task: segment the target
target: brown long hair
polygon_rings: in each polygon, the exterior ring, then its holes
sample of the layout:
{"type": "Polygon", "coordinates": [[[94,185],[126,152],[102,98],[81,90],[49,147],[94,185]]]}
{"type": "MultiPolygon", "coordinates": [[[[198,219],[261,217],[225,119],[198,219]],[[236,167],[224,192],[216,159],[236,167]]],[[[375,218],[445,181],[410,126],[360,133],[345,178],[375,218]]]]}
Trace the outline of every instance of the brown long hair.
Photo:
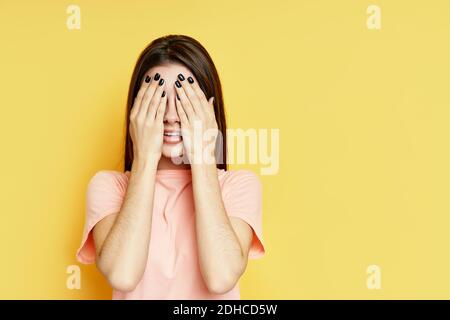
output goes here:
{"type": "Polygon", "coordinates": [[[133,163],[133,149],[132,140],[129,132],[130,120],[130,112],[139,89],[142,77],[151,68],[168,62],[181,63],[189,69],[198,81],[199,86],[205,94],[207,99],[214,96],[214,110],[219,132],[219,136],[217,140],[215,153],[217,162],[217,168],[227,170],[226,118],[220,80],[215,66],[210,56],[204,47],[196,40],[191,37],[184,35],[167,35],[154,40],[144,49],[138,58],[132,75],[128,93],[126,112],[125,155],[124,171],[130,171],[133,163]]]}

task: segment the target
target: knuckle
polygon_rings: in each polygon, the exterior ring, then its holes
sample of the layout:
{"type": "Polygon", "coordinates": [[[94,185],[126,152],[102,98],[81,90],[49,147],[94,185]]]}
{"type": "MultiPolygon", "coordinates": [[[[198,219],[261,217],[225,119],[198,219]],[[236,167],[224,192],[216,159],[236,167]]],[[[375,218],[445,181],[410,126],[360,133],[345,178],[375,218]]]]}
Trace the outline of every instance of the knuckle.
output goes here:
{"type": "Polygon", "coordinates": [[[142,98],[144,94],[144,91],[142,90],[140,90],[137,95],[135,99],[135,101],[142,98]]]}
{"type": "Polygon", "coordinates": [[[144,120],[142,116],[140,116],[135,119],[136,124],[141,125],[144,123],[144,120]]]}
{"type": "Polygon", "coordinates": [[[151,96],[151,92],[150,91],[146,91],[143,96],[143,97],[144,100],[148,100],[151,96]]]}
{"type": "Polygon", "coordinates": [[[194,103],[195,103],[199,100],[198,99],[195,94],[188,94],[189,100],[190,100],[194,103]]]}

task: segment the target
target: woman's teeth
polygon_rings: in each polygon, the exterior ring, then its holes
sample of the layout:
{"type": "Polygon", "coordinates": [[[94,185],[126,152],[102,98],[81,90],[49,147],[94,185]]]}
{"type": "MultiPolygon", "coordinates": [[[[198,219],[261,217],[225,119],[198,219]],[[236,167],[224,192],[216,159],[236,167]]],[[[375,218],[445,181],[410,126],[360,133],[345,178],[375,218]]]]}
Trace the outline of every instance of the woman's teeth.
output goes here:
{"type": "Polygon", "coordinates": [[[180,132],[167,132],[169,133],[164,133],[165,136],[179,136],[181,135],[180,132]]]}
{"type": "Polygon", "coordinates": [[[181,131],[170,131],[168,132],[164,132],[163,134],[165,143],[178,143],[182,141],[182,138],[181,131]]]}

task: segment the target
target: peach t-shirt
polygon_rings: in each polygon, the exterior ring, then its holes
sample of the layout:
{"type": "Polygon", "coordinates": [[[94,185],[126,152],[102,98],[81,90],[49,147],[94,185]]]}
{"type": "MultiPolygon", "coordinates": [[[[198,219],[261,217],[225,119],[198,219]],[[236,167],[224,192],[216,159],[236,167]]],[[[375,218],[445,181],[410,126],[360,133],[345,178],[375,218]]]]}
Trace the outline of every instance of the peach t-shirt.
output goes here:
{"type": "MultiPolygon", "coordinates": [[[[113,299],[240,299],[239,284],[227,293],[219,295],[211,293],[207,290],[200,272],[196,240],[195,217],[191,170],[158,170],[156,176],[149,254],[145,271],[136,288],[130,292],[113,291],[113,299]]],[[[250,170],[231,170],[217,169],[223,201],[228,216],[240,217],[253,228],[253,240],[249,254],[249,259],[258,259],[266,253],[262,240],[262,186],[258,176],[250,170]]],[[[124,172],[108,170],[101,170],[94,175],[88,184],[86,196],[86,218],[81,245],[77,252],[78,261],[85,264],[95,263],[95,248],[92,235],[92,230],[96,223],[108,215],[119,212],[125,196],[131,171],[124,172]]]]}

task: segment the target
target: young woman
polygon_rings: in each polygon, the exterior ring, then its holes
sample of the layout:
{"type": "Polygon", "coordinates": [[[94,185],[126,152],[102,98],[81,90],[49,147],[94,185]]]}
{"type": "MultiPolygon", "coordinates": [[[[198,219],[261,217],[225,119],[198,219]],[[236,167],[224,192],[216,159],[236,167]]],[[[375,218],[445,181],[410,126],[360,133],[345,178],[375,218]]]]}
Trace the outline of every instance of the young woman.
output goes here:
{"type": "Polygon", "coordinates": [[[87,188],[86,221],[81,245],[77,253],[77,260],[84,264],[94,263],[113,288],[113,299],[240,299],[238,280],[246,269],[248,258],[261,258],[265,253],[262,237],[262,188],[258,176],[249,170],[227,170],[226,155],[226,125],[221,86],[217,71],[209,54],[199,42],[189,36],[169,35],[155,40],[142,52],[135,66],[128,93],[124,172],[102,169],[92,177],[87,188]]]}

